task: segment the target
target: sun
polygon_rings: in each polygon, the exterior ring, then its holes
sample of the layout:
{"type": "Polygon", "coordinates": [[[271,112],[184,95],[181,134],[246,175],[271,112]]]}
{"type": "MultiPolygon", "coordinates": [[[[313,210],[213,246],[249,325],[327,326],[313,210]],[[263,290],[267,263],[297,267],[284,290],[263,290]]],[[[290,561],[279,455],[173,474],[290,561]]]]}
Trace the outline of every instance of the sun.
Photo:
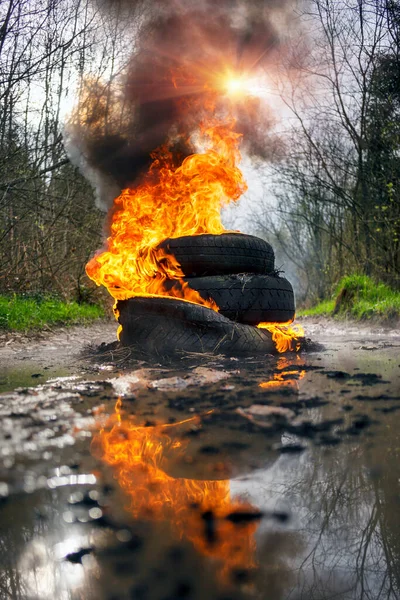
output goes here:
{"type": "Polygon", "coordinates": [[[228,77],[225,83],[225,89],[229,95],[237,95],[246,93],[247,89],[246,82],[244,78],[240,77],[228,77]]]}
{"type": "Polygon", "coordinates": [[[257,75],[239,74],[231,72],[222,77],[222,84],[220,84],[224,93],[233,99],[239,99],[248,96],[254,96],[265,99],[269,96],[270,90],[264,75],[264,77],[257,75]]]}

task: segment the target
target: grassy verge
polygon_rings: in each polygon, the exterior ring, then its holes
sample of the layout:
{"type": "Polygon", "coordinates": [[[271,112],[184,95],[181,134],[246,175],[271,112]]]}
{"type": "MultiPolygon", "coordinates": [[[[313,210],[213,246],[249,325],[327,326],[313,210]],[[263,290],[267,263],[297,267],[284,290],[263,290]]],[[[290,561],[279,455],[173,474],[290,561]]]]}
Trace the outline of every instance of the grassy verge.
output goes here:
{"type": "Polygon", "coordinates": [[[322,302],[315,306],[308,309],[301,309],[296,311],[296,316],[314,316],[327,315],[332,314],[335,304],[335,300],[327,300],[322,302]]]}
{"type": "Polygon", "coordinates": [[[335,291],[333,299],[324,301],[311,308],[297,311],[298,316],[314,316],[323,315],[343,317],[349,316],[359,320],[374,319],[382,321],[388,321],[400,319],[400,293],[381,283],[376,283],[368,277],[363,275],[353,275],[342,278],[335,291]]]}
{"type": "Polygon", "coordinates": [[[96,305],[80,304],[73,302],[65,302],[55,298],[50,297],[38,298],[21,297],[15,295],[11,297],[0,295],[0,331],[28,331],[34,329],[38,329],[48,326],[84,323],[104,316],[104,311],[102,307],[96,305]]]}

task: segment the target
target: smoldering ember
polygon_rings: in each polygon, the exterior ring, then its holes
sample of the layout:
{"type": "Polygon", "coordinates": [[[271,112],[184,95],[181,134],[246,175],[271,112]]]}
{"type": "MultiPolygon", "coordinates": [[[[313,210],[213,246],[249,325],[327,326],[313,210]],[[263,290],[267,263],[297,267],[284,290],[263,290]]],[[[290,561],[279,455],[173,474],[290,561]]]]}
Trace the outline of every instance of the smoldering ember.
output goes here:
{"type": "Polygon", "coordinates": [[[16,600],[176,600],[183,598],[197,600],[400,600],[399,556],[400,262],[400,85],[400,6],[392,0],[164,0],[7,0],[0,5],[0,181],[2,209],[0,213],[0,598],[16,600]]]}

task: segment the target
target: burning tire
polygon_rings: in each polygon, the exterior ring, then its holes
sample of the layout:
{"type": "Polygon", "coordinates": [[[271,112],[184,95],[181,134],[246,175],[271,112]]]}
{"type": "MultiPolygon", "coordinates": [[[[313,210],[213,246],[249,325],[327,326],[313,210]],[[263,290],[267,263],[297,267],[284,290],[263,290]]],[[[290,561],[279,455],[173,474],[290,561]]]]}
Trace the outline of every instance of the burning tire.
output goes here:
{"type": "Polygon", "coordinates": [[[158,297],[136,297],[117,302],[118,320],[122,327],[120,338],[121,344],[146,354],[162,356],[169,356],[175,352],[222,353],[232,355],[243,355],[276,353],[276,347],[269,332],[247,325],[235,323],[217,312],[199,305],[175,299],[158,297]]]}
{"type": "Polygon", "coordinates": [[[237,233],[226,233],[228,234],[215,235],[207,234],[166,239],[160,246],[174,255],[180,264],[185,277],[191,277],[209,275],[220,275],[244,273],[270,274],[274,272],[274,254],[272,246],[267,242],[254,236],[237,233]]]}
{"type": "Polygon", "coordinates": [[[268,322],[283,323],[294,320],[295,314],[295,300],[292,286],[287,279],[276,276],[241,274],[243,275],[216,276],[193,278],[188,279],[188,283],[191,288],[199,292],[205,300],[213,299],[218,306],[220,314],[234,321],[250,325],[256,325],[261,322],[268,322]]]}

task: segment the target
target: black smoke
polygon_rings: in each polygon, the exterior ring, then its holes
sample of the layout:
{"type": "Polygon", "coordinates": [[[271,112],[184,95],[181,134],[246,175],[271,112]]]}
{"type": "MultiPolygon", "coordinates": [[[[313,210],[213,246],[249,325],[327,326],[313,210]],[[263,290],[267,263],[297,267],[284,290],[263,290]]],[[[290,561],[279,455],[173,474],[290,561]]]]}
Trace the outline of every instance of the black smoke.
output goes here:
{"type": "MultiPolygon", "coordinates": [[[[88,79],[78,107],[66,128],[66,146],[73,162],[79,164],[97,188],[101,204],[106,207],[121,189],[135,184],[152,162],[151,153],[167,142],[177,164],[195,151],[190,135],[195,131],[207,111],[219,116],[227,112],[226,97],[217,91],[218,82],[229,67],[237,72],[254,73],[276,68],[285,46],[285,28],[294,9],[291,0],[220,0],[212,2],[205,0],[167,0],[160,2],[125,0],[96,0],[100,8],[111,19],[126,21],[133,18],[141,22],[133,52],[121,77],[107,84],[88,79]]],[[[236,131],[243,134],[243,147],[250,156],[269,158],[272,150],[269,136],[272,120],[269,110],[259,98],[251,97],[235,102],[236,131]]]]}

